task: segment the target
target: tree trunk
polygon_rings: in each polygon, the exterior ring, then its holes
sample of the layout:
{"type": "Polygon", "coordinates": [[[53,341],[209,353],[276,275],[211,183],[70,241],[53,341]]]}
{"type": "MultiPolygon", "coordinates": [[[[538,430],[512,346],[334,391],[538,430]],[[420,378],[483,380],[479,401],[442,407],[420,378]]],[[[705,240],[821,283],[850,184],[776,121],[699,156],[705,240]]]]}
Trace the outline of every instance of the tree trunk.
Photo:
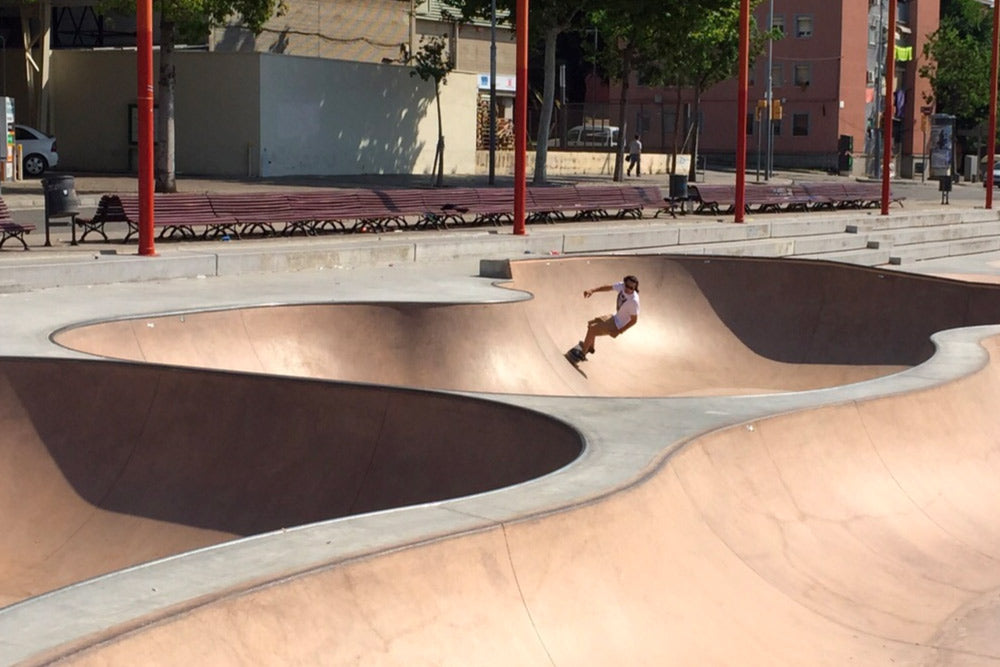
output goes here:
{"type": "Polygon", "coordinates": [[[443,129],[442,112],[439,93],[440,87],[439,83],[435,81],[435,93],[437,110],[439,134],[437,150],[437,157],[436,161],[437,167],[436,187],[443,187],[443,176],[444,172],[443,165],[444,161],[445,139],[443,133],[443,129]]]}
{"type": "Polygon", "coordinates": [[[632,65],[632,48],[630,47],[623,52],[622,65],[621,91],[619,102],[619,136],[616,148],[613,176],[613,181],[623,181],[623,161],[624,147],[627,140],[627,109],[629,82],[632,65]]]}
{"type": "Polygon", "coordinates": [[[702,92],[702,88],[695,86],[694,115],[693,145],[691,153],[691,160],[689,168],[689,181],[693,183],[697,181],[697,163],[700,147],[700,107],[702,92]]]}
{"type": "Polygon", "coordinates": [[[545,185],[547,178],[547,148],[554,105],[555,95],[556,67],[556,47],[557,37],[562,28],[554,27],[545,32],[543,97],[536,140],[533,185],[545,185]]]}
{"type": "Polygon", "coordinates": [[[670,169],[671,174],[677,174],[677,156],[680,149],[680,121],[683,105],[681,80],[679,76],[675,88],[676,93],[674,111],[674,121],[672,131],[672,153],[670,169]]]}
{"type": "Polygon", "coordinates": [[[176,192],[175,161],[175,80],[176,76],[174,58],[175,32],[175,23],[160,18],[160,59],[158,89],[159,110],[157,121],[159,140],[156,144],[156,179],[155,188],[157,192],[176,192]]]}

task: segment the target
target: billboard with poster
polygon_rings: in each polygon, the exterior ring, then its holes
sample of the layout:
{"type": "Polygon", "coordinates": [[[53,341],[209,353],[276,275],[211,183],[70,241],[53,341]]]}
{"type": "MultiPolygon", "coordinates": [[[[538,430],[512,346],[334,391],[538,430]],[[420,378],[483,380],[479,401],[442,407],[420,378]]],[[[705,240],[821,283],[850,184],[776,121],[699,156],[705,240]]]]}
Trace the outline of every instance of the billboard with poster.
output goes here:
{"type": "Polygon", "coordinates": [[[938,178],[951,177],[954,154],[955,116],[947,114],[931,114],[930,119],[930,129],[929,144],[930,166],[929,176],[933,179],[938,178]]]}

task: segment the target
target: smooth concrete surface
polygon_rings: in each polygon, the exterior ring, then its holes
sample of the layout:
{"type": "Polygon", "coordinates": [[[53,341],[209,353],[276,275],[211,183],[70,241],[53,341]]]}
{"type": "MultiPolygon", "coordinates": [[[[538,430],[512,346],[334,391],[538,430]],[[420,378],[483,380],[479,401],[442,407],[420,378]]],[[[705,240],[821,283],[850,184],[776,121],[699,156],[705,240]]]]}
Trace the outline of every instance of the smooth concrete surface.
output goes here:
{"type": "MultiPolygon", "coordinates": [[[[497,288],[469,261],[35,289],[0,294],[4,429],[0,437],[5,513],[16,517],[2,559],[19,564],[21,595],[43,593],[0,609],[0,658],[4,663],[129,664],[623,664],[989,664],[1000,661],[995,604],[998,587],[996,359],[1000,286],[805,261],[643,256],[536,260],[513,265],[511,289],[497,288]],[[398,450],[439,456],[441,481],[464,486],[473,470],[493,474],[472,496],[410,498],[422,504],[337,519],[336,503],[319,503],[325,493],[346,494],[327,472],[359,463],[347,454],[323,461],[342,442],[360,452],[379,440],[347,433],[380,417],[388,444],[446,443],[398,450]],[[613,307],[607,293],[585,302],[579,292],[628,272],[640,275],[643,310],[639,326],[615,341],[604,339],[578,375],[560,354],[579,337],[586,318],[613,307]],[[555,454],[545,465],[512,450],[451,480],[451,459],[464,444],[474,459],[488,447],[538,448],[555,454]],[[51,335],[100,354],[144,361],[92,361],[49,340],[51,335]],[[570,464],[560,465],[577,438],[544,414],[573,426],[585,447],[570,464]],[[428,383],[453,392],[423,394],[376,385],[428,383]],[[402,396],[422,401],[395,418],[388,406],[402,396]],[[238,368],[241,372],[161,367],[160,362],[238,368]],[[457,406],[468,406],[470,423],[439,418],[457,406]],[[531,383],[503,385],[505,374],[539,373],[531,383]],[[44,594],[45,588],[108,572],[44,594]],[[341,368],[362,385],[340,384],[341,368]]],[[[390,449],[363,481],[406,493],[416,481],[390,449]]],[[[985,255],[939,264],[940,274],[996,276],[999,259],[985,255]]]]}

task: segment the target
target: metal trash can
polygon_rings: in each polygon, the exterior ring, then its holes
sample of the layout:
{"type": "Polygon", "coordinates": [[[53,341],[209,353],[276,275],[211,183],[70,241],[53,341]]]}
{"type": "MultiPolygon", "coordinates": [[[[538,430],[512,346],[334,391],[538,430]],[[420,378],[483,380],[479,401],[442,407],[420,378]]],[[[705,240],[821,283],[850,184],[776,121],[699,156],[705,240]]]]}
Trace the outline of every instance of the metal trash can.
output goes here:
{"type": "Polygon", "coordinates": [[[952,190],[952,177],[950,176],[943,176],[939,177],[939,190],[941,193],[941,204],[950,204],[950,193],[952,190]]]}
{"type": "Polygon", "coordinates": [[[669,197],[672,199],[677,199],[686,200],[688,197],[688,175],[684,174],[669,174],[669,197]]]}
{"type": "Polygon", "coordinates": [[[44,193],[46,236],[45,246],[50,246],[49,229],[53,218],[69,218],[69,224],[71,228],[72,245],[77,245],[75,231],[75,218],[80,212],[81,203],[75,189],[75,178],[70,175],[58,175],[52,174],[41,179],[44,193]]]}

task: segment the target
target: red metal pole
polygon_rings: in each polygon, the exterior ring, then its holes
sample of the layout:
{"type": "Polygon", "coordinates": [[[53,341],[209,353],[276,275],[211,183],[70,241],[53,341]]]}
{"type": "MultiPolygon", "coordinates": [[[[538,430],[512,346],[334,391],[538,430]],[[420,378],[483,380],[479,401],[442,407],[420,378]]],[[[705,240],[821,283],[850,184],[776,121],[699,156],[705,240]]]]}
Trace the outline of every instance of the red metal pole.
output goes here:
{"type": "MultiPolygon", "coordinates": [[[[738,96],[737,142],[736,161],[735,222],[740,223],[744,222],[745,208],[745,189],[746,149],[747,144],[746,131],[749,77],[749,19],[750,15],[749,0],[741,0],[740,9],[739,57],[738,68],[739,73],[738,96]]],[[[770,129],[770,118],[766,126],[770,129]]]]}
{"type": "Polygon", "coordinates": [[[882,118],[883,128],[882,182],[881,203],[881,215],[888,215],[890,203],[890,166],[892,158],[892,140],[894,97],[895,63],[896,0],[889,0],[889,10],[887,32],[887,48],[885,70],[885,83],[884,110],[882,118]]]}
{"type": "Polygon", "coordinates": [[[990,80],[990,103],[989,124],[987,144],[987,151],[988,161],[986,167],[985,209],[992,209],[994,180],[993,175],[993,167],[996,144],[998,80],[998,46],[1000,46],[1000,2],[995,1],[994,6],[991,67],[990,80]]]}
{"type": "Polygon", "coordinates": [[[518,235],[525,235],[526,205],[526,159],[527,137],[527,96],[528,74],[528,0],[517,0],[516,11],[516,82],[514,118],[515,130],[514,219],[513,234],[518,235]]]}
{"type": "Polygon", "coordinates": [[[152,0],[137,0],[137,71],[138,75],[137,96],[139,158],[138,169],[139,222],[139,255],[155,255],[154,238],[154,199],[153,190],[154,167],[153,98],[152,13],[152,0]]]}

